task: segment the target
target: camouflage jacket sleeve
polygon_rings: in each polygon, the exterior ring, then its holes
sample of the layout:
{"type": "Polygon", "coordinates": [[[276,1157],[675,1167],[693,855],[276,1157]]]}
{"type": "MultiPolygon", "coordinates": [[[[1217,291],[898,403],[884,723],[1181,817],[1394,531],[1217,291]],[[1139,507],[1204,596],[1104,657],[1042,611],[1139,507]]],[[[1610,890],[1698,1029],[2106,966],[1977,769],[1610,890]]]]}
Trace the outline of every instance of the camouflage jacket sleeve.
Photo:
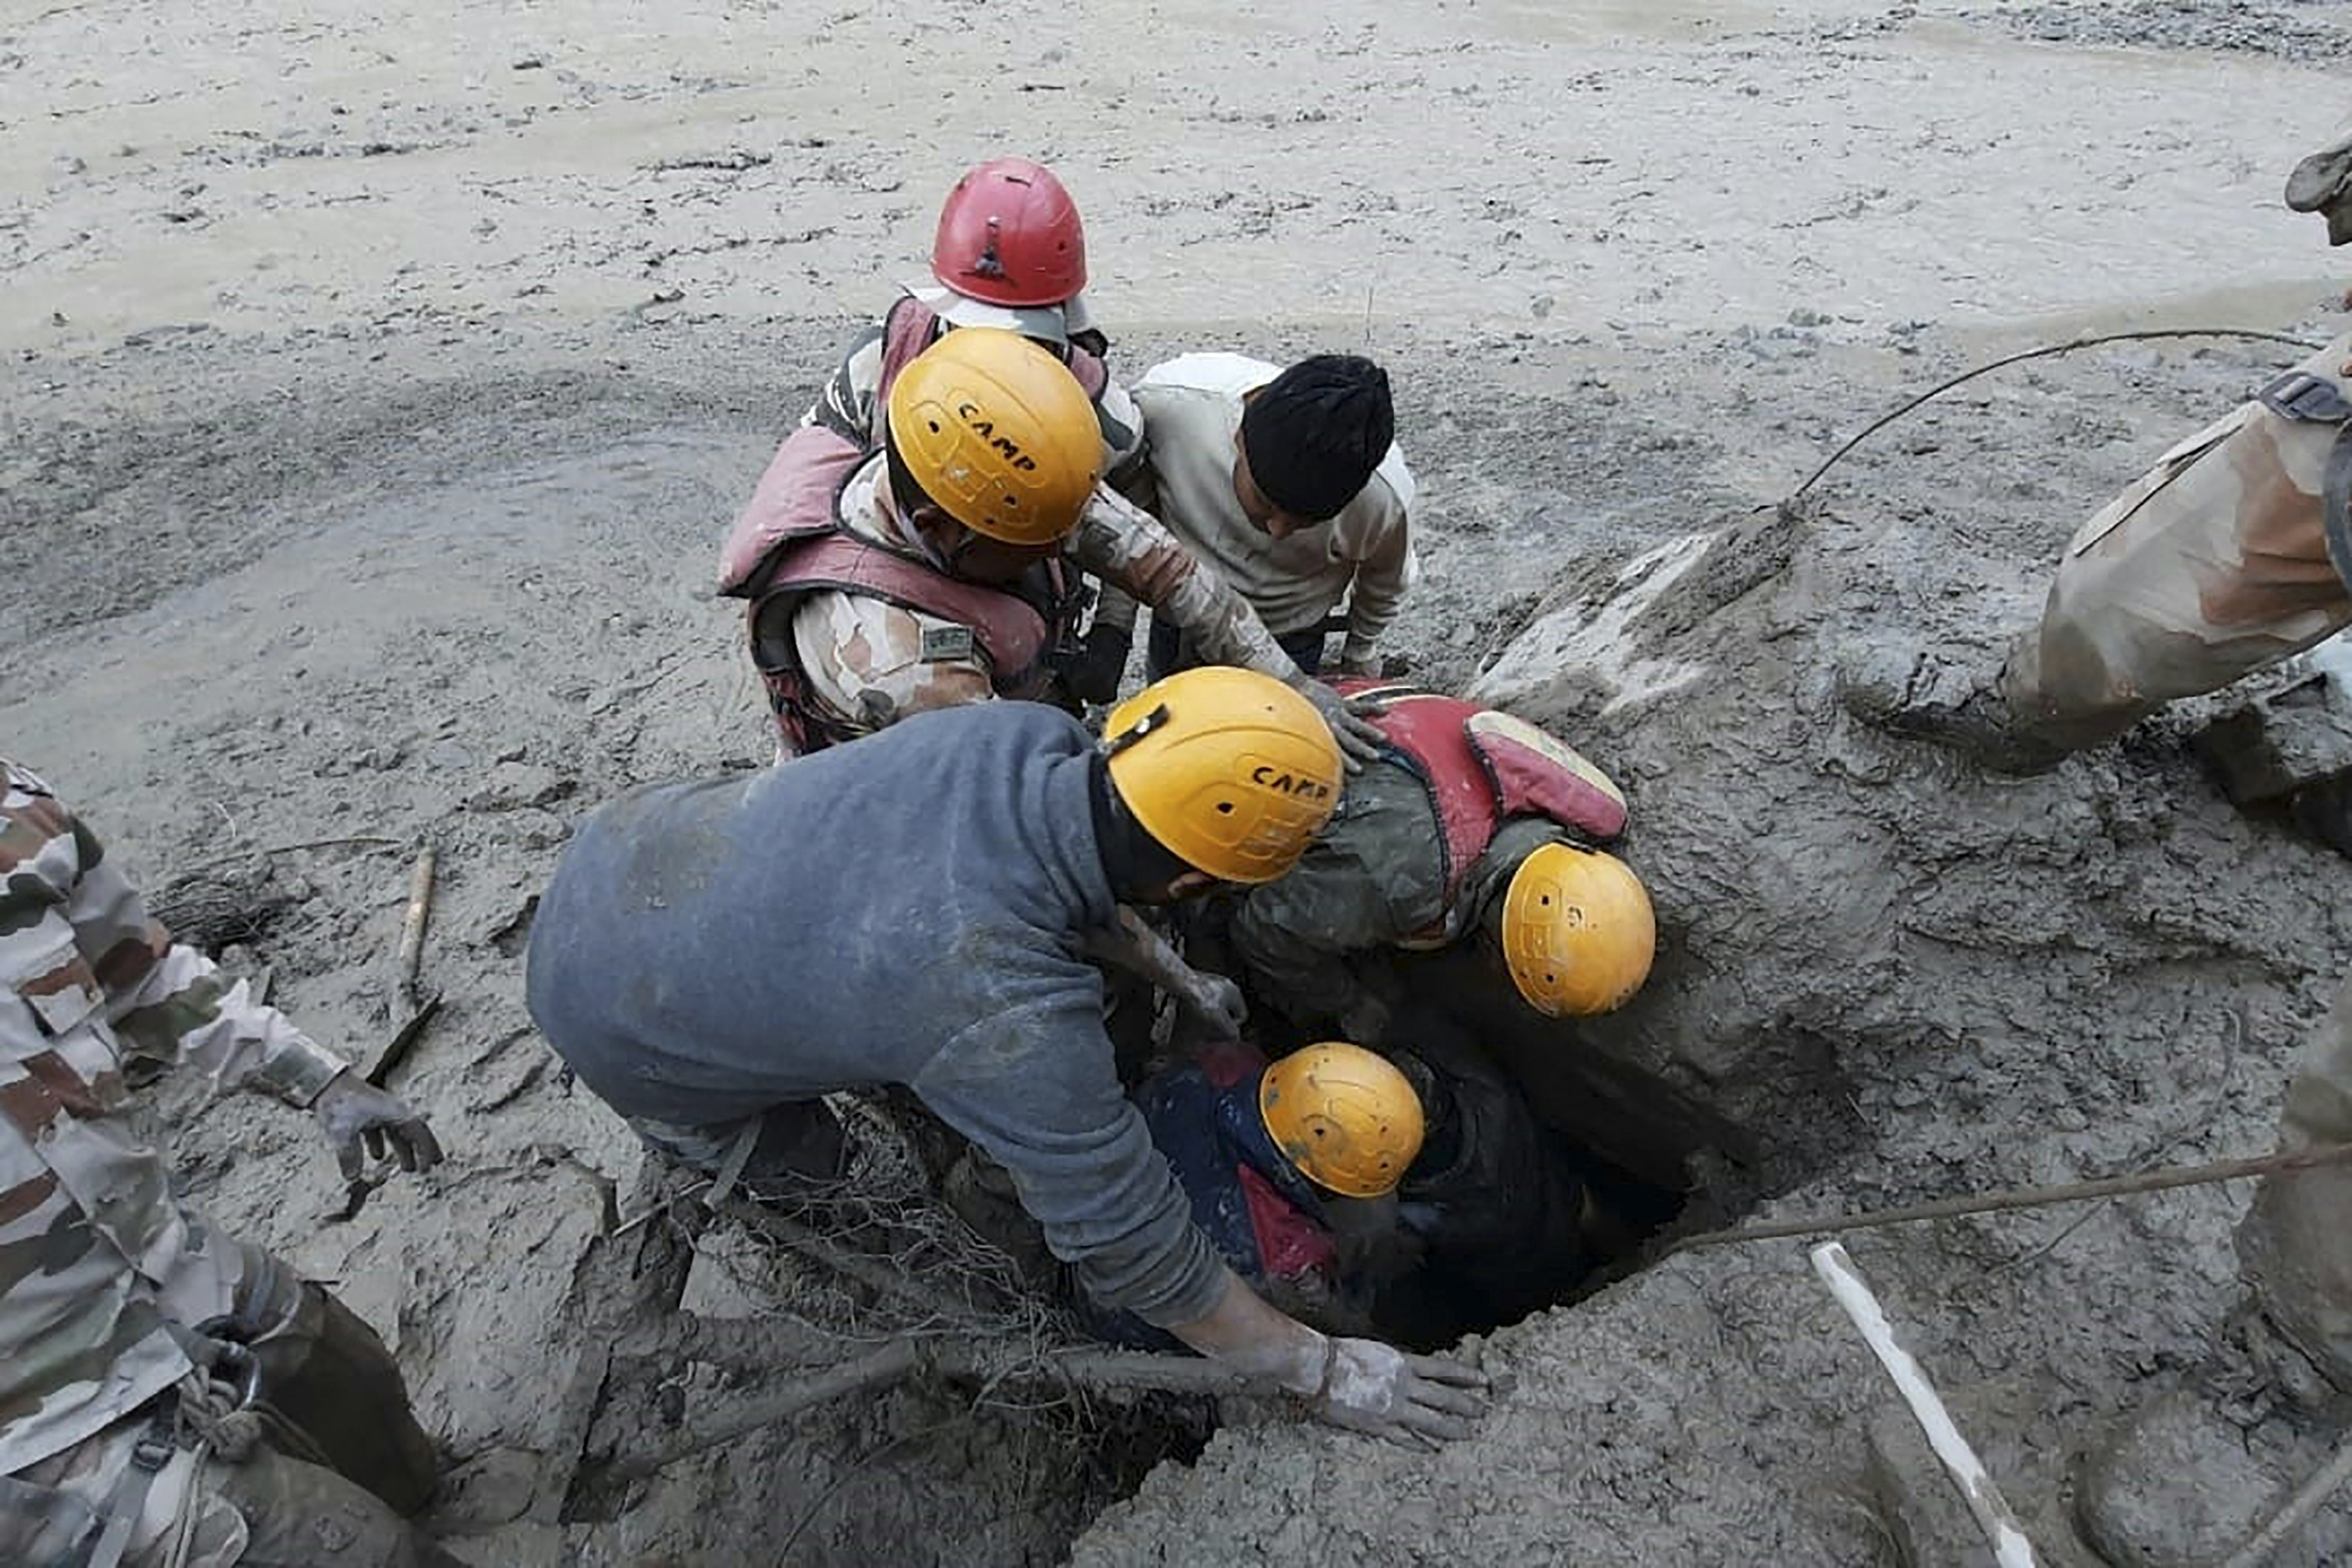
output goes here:
{"type": "Polygon", "coordinates": [[[1131,497],[1137,476],[1145,471],[1146,441],[1144,421],[1131,395],[1115,380],[1110,380],[1095,403],[1105,445],[1105,482],[1131,497]]]}
{"type": "Polygon", "coordinates": [[[800,423],[803,425],[822,425],[863,449],[874,444],[875,408],[881,373],[885,330],[884,319],[872,321],[849,343],[835,369],[800,423]]]}
{"type": "Polygon", "coordinates": [[[1073,561],[1189,633],[1203,662],[1253,668],[1298,687],[1307,680],[1248,603],[1212,565],[1197,558],[1159,520],[1111,489],[1099,486],[1087,506],[1068,548],[1073,561]]]}
{"type": "Polygon", "coordinates": [[[813,696],[855,734],[873,733],[915,713],[992,700],[995,694],[989,665],[969,628],[869,597],[839,591],[810,592],[793,615],[795,652],[813,696]]]}
{"type": "Polygon", "coordinates": [[[0,960],[29,996],[50,980],[26,972],[11,947],[40,941],[51,924],[35,917],[54,910],[70,929],[72,951],[57,956],[84,965],[103,996],[103,1013],[123,1051],[164,1064],[192,1063],[222,1088],[251,1085],[305,1107],[348,1063],[312,1041],[279,1011],[253,1001],[245,982],[229,983],[210,960],[171,937],[147,913],[136,888],[108,860],[97,837],[36,778],[6,764],[6,794],[0,800],[0,858],[7,882],[0,901],[0,960]]]}

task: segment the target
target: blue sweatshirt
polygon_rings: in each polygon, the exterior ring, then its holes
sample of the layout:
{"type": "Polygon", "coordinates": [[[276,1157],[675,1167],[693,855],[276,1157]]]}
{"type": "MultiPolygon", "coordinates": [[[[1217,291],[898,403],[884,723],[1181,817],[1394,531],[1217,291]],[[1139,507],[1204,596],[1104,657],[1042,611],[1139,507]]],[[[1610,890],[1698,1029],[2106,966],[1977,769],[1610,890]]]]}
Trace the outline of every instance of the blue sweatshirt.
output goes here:
{"type": "Polygon", "coordinates": [[[1080,934],[1111,926],[1117,908],[1091,808],[1098,751],[1077,721],[1041,705],[1001,702],[919,715],[868,737],[749,775],[641,787],[593,812],[566,848],[533,922],[526,968],[531,1016],[578,1078],[621,1113],[688,1124],[723,1124],[836,1090],[899,1082],[1006,1168],[1049,1242],[1097,1301],[1163,1325],[1198,1320],[1216,1305],[1220,1262],[1116,1075],[1098,972],[1080,955],[1080,934]]]}

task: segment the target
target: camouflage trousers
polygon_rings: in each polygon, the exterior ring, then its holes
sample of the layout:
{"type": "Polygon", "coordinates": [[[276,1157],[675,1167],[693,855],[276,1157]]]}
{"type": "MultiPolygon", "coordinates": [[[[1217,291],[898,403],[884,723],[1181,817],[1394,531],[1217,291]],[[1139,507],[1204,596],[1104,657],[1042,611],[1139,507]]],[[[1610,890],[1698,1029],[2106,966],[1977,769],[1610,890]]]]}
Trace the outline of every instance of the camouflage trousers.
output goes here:
{"type": "MultiPolygon", "coordinates": [[[[438,1466],[431,1443],[414,1420],[397,1366],[374,1332],[322,1289],[248,1247],[234,1310],[218,1336],[248,1348],[258,1373],[264,1442],[235,1458],[226,1440],[202,1451],[184,1437],[145,1492],[122,1568],[161,1568],[184,1527],[189,1542],[185,1568],[306,1568],[328,1563],[352,1568],[464,1568],[405,1523],[432,1497],[438,1466]]],[[[108,1513],[137,1446],[161,1432],[170,1413],[150,1405],[11,1479],[47,1497],[58,1526],[108,1513]]]]}
{"type": "MultiPolygon", "coordinates": [[[[2307,1357],[2340,1395],[2352,1396],[2352,1166],[2267,1176],[2261,1184],[2237,1238],[2241,1261],[2268,1324],[2307,1357]]],[[[2288,1090],[2282,1122],[2282,1148],[2352,1143],[2352,974],[2348,974],[2336,1002],[2310,1041],[2288,1090]]]]}
{"type": "MultiPolygon", "coordinates": [[[[2112,740],[2168,701],[2215,690],[2314,644],[2352,622],[2352,596],[2328,557],[2320,502],[2325,469],[2343,425],[2287,418],[2259,401],[2251,401],[2177,447],[2090,519],[2068,546],[2038,626],[2013,645],[2002,674],[2003,695],[2011,718],[2032,737],[2071,751],[2112,740]]],[[[2298,367],[2352,396],[2352,334],[2347,334],[2298,367]]]]}

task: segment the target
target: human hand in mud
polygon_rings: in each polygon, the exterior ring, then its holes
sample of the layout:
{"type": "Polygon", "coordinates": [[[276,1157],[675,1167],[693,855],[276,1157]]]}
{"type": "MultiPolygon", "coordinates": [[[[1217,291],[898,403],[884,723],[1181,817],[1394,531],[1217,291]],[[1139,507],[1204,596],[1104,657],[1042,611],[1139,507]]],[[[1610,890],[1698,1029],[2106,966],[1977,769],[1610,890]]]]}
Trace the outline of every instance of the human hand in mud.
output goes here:
{"type": "Polygon", "coordinates": [[[1192,969],[1189,982],[1177,994],[1179,1001],[1216,1040],[1236,1040],[1247,1017],[1247,1004],[1239,986],[1226,977],[1192,969]]]}
{"type": "Polygon", "coordinates": [[[1362,714],[1377,710],[1368,707],[1361,710],[1329,685],[1312,678],[1304,678],[1296,687],[1315,705],[1329,725],[1349,771],[1353,772],[1379,758],[1386,742],[1382,734],[1362,714]]]}
{"type": "Polygon", "coordinates": [[[322,1124],[346,1183],[359,1182],[367,1159],[395,1159],[402,1169],[415,1172],[430,1168],[443,1158],[443,1152],[425,1118],[402,1098],[372,1084],[355,1071],[346,1071],[330,1082],[310,1107],[322,1124]]]}
{"type": "Polygon", "coordinates": [[[1484,1372],[1447,1356],[1409,1354],[1378,1341],[1336,1337],[1328,1341],[1324,1375],[1314,1401],[1318,1416],[1329,1424],[1412,1447],[1433,1450],[1444,1443],[1470,1437],[1473,1422],[1486,1413],[1488,1381],[1484,1372]]]}

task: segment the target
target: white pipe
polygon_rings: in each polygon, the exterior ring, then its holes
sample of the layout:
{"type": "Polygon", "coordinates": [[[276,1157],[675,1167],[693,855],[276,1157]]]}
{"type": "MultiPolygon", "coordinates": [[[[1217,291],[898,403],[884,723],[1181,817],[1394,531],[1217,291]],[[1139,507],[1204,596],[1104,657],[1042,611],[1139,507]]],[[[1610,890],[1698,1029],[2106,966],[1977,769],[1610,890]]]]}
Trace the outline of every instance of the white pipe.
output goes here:
{"type": "Polygon", "coordinates": [[[2037,1568],[2034,1550],[1989,1471],[1954,1423],[1947,1408],[1914,1356],[1898,1343],[1886,1313],[1841,1244],[1832,1241],[1814,1248],[1810,1255],[1814,1269],[1884,1365],[1936,1454],[1953,1479],[1990,1545],[2000,1568],[2037,1568]]]}

